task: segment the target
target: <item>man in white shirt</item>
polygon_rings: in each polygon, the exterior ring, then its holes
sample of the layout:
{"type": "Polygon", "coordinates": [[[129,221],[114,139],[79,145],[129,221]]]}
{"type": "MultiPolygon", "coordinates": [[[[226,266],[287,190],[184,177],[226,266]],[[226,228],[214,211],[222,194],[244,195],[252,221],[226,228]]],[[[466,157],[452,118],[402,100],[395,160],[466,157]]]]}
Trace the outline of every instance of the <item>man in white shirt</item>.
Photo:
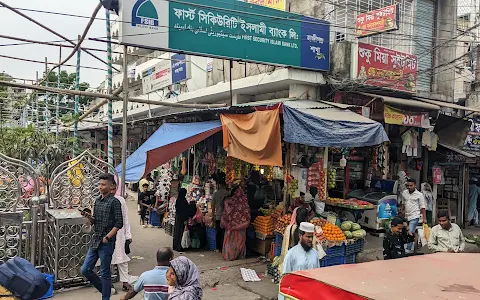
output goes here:
{"type": "Polygon", "coordinates": [[[457,224],[451,223],[449,217],[448,212],[444,211],[440,211],[438,215],[438,219],[439,225],[434,226],[431,230],[428,243],[428,247],[431,251],[436,252],[447,252],[454,253],[463,252],[465,249],[465,239],[461,230],[457,224]]]}
{"type": "Polygon", "coordinates": [[[301,270],[305,270],[317,268],[320,268],[320,263],[317,251],[313,247],[313,236],[315,228],[313,224],[306,222],[302,222],[299,227],[299,231],[300,239],[299,243],[288,251],[284,259],[283,275],[284,274],[301,270]]]}
{"type": "MultiPolygon", "coordinates": [[[[405,213],[405,217],[408,222],[408,229],[411,234],[415,233],[417,225],[420,223],[427,222],[426,213],[426,208],[425,199],[422,193],[416,189],[416,181],[413,179],[408,179],[406,185],[407,189],[402,193],[403,201],[403,210],[405,213]]],[[[409,253],[413,252],[413,243],[409,243],[407,246],[407,252],[409,253]]]]}

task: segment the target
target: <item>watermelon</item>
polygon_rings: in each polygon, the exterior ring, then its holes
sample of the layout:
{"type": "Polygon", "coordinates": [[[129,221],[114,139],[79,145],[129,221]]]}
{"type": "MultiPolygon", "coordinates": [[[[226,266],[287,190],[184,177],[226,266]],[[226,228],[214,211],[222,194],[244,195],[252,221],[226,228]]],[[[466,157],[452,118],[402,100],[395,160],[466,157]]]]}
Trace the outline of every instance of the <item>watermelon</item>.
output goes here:
{"type": "Polygon", "coordinates": [[[349,221],[345,221],[341,224],[340,228],[341,226],[342,231],[349,231],[351,229],[352,225],[353,222],[349,221]]]}
{"type": "Polygon", "coordinates": [[[361,229],[361,226],[360,225],[356,223],[352,223],[351,226],[351,230],[353,231],[361,229]]]}
{"type": "Polygon", "coordinates": [[[356,230],[352,232],[352,237],[358,239],[364,238],[366,235],[366,231],[362,229],[358,230],[356,230]]]}
{"type": "Polygon", "coordinates": [[[352,232],[348,231],[344,231],[344,233],[347,239],[351,239],[353,237],[352,232]]]}

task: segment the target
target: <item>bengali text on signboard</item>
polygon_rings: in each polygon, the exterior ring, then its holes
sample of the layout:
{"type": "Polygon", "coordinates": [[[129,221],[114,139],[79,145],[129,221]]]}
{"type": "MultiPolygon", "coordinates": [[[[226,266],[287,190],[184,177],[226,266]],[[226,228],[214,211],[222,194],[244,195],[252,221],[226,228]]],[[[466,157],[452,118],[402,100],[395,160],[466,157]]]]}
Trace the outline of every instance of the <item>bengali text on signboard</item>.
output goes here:
{"type": "Polygon", "coordinates": [[[288,66],[307,69],[328,71],[330,63],[330,24],[325,21],[235,0],[212,1],[208,0],[171,1],[157,0],[123,0],[121,10],[121,24],[120,43],[124,44],[150,48],[176,51],[194,55],[197,54],[230,59],[288,66]]]}
{"type": "Polygon", "coordinates": [[[400,125],[413,127],[428,128],[430,127],[429,117],[428,113],[414,112],[408,112],[385,105],[384,108],[384,119],[385,123],[390,124],[400,125]]]}
{"type": "Polygon", "coordinates": [[[247,0],[248,3],[259,5],[275,9],[280,10],[285,10],[286,6],[286,0],[247,0]]]}
{"type": "Polygon", "coordinates": [[[356,18],[355,32],[358,37],[362,37],[380,33],[388,31],[397,30],[399,27],[399,13],[398,4],[394,4],[386,7],[358,15],[356,18]]]}
{"type": "Polygon", "coordinates": [[[358,43],[358,60],[357,79],[367,85],[414,93],[416,92],[417,70],[417,56],[401,52],[391,49],[369,44],[362,43],[358,43]]]}

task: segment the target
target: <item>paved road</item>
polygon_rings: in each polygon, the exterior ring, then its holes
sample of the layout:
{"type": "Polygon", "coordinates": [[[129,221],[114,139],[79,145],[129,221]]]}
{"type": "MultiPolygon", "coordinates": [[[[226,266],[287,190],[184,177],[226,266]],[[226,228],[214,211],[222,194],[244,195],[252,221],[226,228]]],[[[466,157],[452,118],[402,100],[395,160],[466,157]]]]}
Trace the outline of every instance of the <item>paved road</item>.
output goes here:
{"type": "MultiPolygon", "coordinates": [[[[237,300],[244,299],[248,300],[263,299],[274,299],[277,294],[277,286],[271,283],[270,279],[263,279],[263,282],[255,283],[255,287],[265,296],[265,298],[241,288],[237,283],[243,283],[240,273],[240,267],[246,267],[254,269],[258,272],[266,272],[266,265],[256,258],[252,258],[244,260],[229,262],[224,261],[219,253],[203,250],[201,251],[193,251],[180,254],[187,256],[199,267],[201,284],[204,291],[204,299],[222,299],[237,300]]],[[[139,216],[137,214],[136,197],[134,193],[130,193],[127,203],[129,210],[129,215],[133,240],[131,247],[132,252],[130,256],[132,259],[129,264],[130,274],[138,277],[141,273],[154,267],[156,259],[156,250],[161,247],[168,246],[172,246],[172,237],[166,234],[163,229],[153,228],[143,228],[140,224],[139,216]]],[[[99,299],[100,295],[94,288],[80,288],[67,291],[56,291],[54,298],[60,300],[78,300],[91,297],[91,299],[99,299]]],[[[119,294],[112,297],[113,300],[119,299],[125,292],[119,292],[119,294]]],[[[121,286],[116,284],[117,289],[120,290],[121,286]]],[[[140,294],[134,299],[141,299],[140,294]]],[[[181,253],[175,253],[176,257],[181,253]]]]}

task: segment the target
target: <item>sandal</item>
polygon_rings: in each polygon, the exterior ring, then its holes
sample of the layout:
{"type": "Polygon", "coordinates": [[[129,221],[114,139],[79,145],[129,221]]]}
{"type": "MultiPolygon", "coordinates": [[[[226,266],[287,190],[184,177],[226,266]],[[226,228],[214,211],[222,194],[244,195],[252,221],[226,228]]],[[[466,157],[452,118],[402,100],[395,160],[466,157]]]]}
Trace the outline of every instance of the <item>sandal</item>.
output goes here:
{"type": "Polygon", "coordinates": [[[132,289],[132,286],[129,284],[125,284],[122,286],[122,290],[125,292],[127,292],[132,289]]]}

